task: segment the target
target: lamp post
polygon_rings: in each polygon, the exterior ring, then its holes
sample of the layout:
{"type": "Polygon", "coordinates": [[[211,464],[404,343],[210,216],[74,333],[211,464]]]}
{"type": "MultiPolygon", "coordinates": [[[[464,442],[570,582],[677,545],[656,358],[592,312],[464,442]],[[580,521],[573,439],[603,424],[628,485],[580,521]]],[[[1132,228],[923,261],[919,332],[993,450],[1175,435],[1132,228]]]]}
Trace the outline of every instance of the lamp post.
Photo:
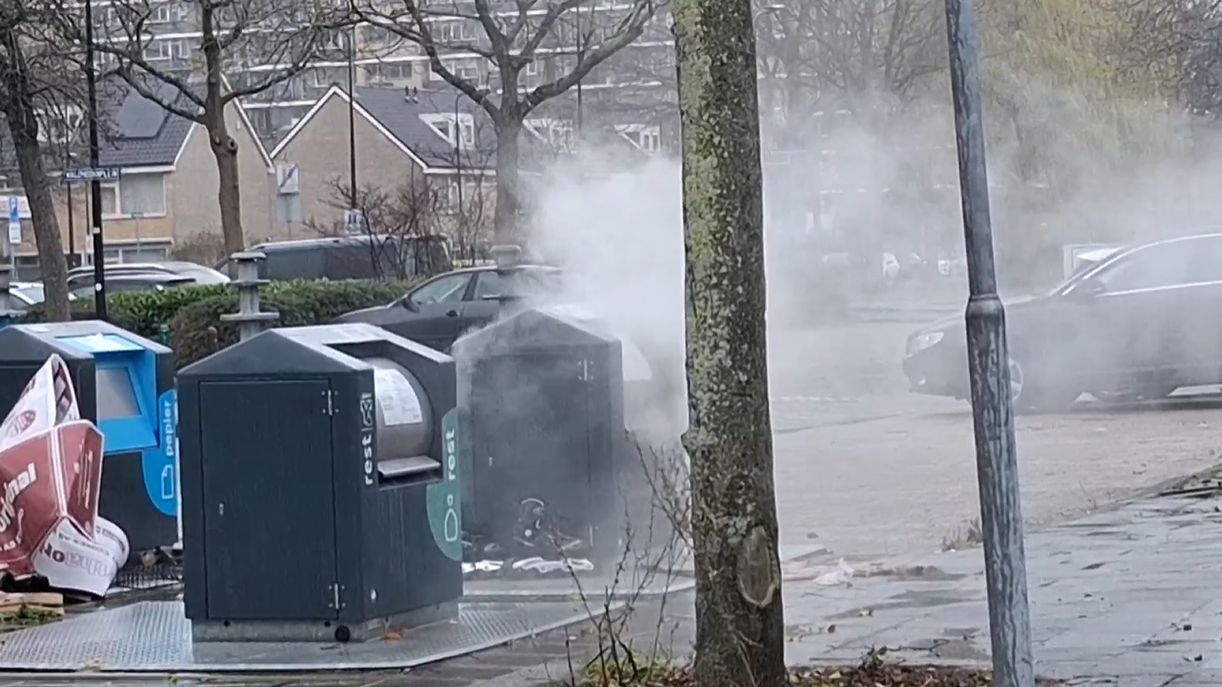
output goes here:
{"type": "Polygon", "coordinates": [[[972,404],[993,668],[993,684],[999,687],[1035,687],[1033,656],[1010,372],[1004,308],[997,292],[989,201],[977,30],[972,0],[945,0],[962,212],[970,296],[965,311],[968,369],[972,404]]]}
{"type": "MultiPolygon", "coordinates": [[[[576,8],[575,25],[576,23],[576,59],[574,67],[575,69],[579,68],[584,58],[585,47],[581,30],[581,6],[579,3],[576,8]]],[[[575,85],[576,107],[575,127],[579,140],[582,129],[583,123],[583,92],[582,79],[578,79],[575,85]]]]}
{"type": "Polygon", "coordinates": [[[350,192],[350,209],[356,211],[358,191],[356,147],[355,134],[355,49],[357,26],[353,24],[348,40],[348,57],[347,73],[348,99],[348,129],[350,192]]]}
{"type": "MultiPolygon", "coordinates": [[[[66,193],[67,215],[68,244],[68,265],[70,269],[77,266],[77,256],[75,240],[75,207],[73,195],[73,184],[69,181],[65,181],[66,193]]],[[[67,151],[64,167],[66,169],[71,167],[76,156],[73,152],[67,151]]]]}
{"type": "Polygon", "coordinates": [[[462,163],[461,159],[462,153],[462,130],[459,103],[464,94],[460,91],[455,97],[454,104],[454,140],[455,162],[457,190],[457,203],[456,214],[463,212],[464,207],[462,169],[462,163]]]}
{"type": "MultiPolygon", "coordinates": [[[[100,320],[107,320],[104,246],[102,216],[101,182],[95,173],[90,183],[90,219],[94,268],[95,296],[95,317],[100,320]]],[[[97,99],[94,61],[92,0],[85,0],[85,75],[87,83],[87,107],[90,168],[96,171],[99,166],[99,148],[97,114],[97,99]]]]}

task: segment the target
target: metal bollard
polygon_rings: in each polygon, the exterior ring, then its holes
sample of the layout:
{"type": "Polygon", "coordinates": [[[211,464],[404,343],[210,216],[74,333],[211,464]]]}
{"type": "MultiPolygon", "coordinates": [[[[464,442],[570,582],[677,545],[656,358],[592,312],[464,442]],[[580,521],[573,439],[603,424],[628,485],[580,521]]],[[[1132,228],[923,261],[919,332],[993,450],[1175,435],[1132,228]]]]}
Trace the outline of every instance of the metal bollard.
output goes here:
{"type": "Polygon", "coordinates": [[[11,293],[11,265],[4,264],[0,266],[0,327],[6,326],[12,323],[13,318],[21,312],[15,308],[14,298],[11,293]]]}
{"type": "Polygon", "coordinates": [[[262,252],[237,252],[230,257],[237,266],[237,279],[231,283],[237,288],[239,301],[239,312],[235,314],[226,314],[221,316],[221,322],[238,322],[240,340],[247,340],[264,330],[268,324],[278,319],[278,313],[261,311],[259,287],[269,281],[258,278],[258,262],[267,258],[262,252]]]}

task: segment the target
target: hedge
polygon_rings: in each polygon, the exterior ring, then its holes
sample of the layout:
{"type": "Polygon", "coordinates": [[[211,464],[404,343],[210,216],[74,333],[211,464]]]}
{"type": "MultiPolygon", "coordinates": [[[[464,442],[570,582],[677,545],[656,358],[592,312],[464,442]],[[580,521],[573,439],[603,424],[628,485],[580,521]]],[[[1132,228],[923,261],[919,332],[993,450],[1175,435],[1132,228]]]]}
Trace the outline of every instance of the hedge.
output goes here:
{"type": "MultiPolygon", "coordinates": [[[[221,315],[238,312],[237,290],[227,285],[206,285],[154,291],[119,293],[107,298],[108,318],[115,325],[150,339],[163,341],[168,330],[169,340],[164,342],[175,349],[177,364],[180,368],[238,340],[236,325],[220,322],[221,315]],[[209,332],[215,328],[215,337],[209,332]]],[[[280,313],[280,317],[274,326],[292,326],[326,324],[347,311],[385,304],[403,295],[412,286],[412,282],[299,280],[272,282],[261,289],[261,309],[280,313]]],[[[93,319],[93,299],[81,299],[72,303],[72,319],[77,320],[93,319]]],[[[44,321],[44,311],[36,306],[21,316],[18,322],[33,323],[44,321]]]]}

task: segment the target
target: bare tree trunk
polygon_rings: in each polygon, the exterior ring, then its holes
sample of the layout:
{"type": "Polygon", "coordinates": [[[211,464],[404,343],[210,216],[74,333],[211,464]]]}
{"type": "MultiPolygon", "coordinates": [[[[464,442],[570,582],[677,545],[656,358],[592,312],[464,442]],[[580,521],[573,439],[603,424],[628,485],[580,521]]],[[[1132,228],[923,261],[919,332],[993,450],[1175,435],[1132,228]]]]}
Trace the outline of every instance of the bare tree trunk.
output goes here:
{"type": "Polygon", "coordinates": [[[3,40],[6,59],[0,57],[0,70],[5,76],[2,94],[3,108],[14,147],[23,187],[30,207],[31,217],[44,287],[45,316],[50,321],[68,321],[70,317],[66,259],[48,178],[42,164],[42,149],[38,139],[39,125],[21,49],[17,36],[6,30],[3,40]]]}
{"type": "Polygon", "coordinates": [[[219,183],[218,199],[220,208],[221,224],[226,252],[231,255],[246,249],[241,214],[241,199],[237,141],[229,134],[222,111],[218,111],[209,120],[207,127],[211,149],[216,160],[219,183]]]}
{"type": "MultiPolygon", "coordinates": [[[[217,163],[219,188],[218,193],[222,231],[226,252],[230,255],[245,250],[245,241],[241,215],[241,200],[237,142],[229,133],[225,117],[226,102],[222,95],[222,80],[224,55],[215,32],[212,6],[206,6],[201,11],[202,50],[206,68],[204,121],[209,137],[210,146],[217,163]]],[[[230,260],[231,272],[236,271],[236,265],[230,260]]]]}
{"type": "Polygon", "coordinates": [[[703,687],[777,687],[788,685],[784,657],[784,631],[767,380],[761,165],[755,46],[750,0],[673,0],[683,152],[683,181],[687,296],[690,307],[687,367],[691,427],[682,440],[691,458],[692,504],[692,539],[696,581],[696,632],[695,683],[703,687]]]}
{"type": "Polygon", "coordinates": [[[494,236],[496,244],[509,244],[520,241],[518,224],[520,208],[519,190],[519,170],[520,142],[524,126],[521,116],[508,110],[503,113],[504,118],[497,132],[496,189],[496,198],[494,214],[494,236]]]}

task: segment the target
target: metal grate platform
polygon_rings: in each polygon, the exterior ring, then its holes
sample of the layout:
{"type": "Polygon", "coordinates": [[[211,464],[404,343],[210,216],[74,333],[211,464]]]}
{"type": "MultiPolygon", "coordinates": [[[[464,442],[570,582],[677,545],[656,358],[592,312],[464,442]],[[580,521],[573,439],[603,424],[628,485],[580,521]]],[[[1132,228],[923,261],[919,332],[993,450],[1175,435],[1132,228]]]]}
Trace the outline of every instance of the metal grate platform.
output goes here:
{"type": "Polygon", "coordinates": [[[494,647],[589,619],[589,611],[579,602],[530,603],[461,603],[457,619],[409,631],[399,640],[382,640],[357,644],[313,643],[191,643],[191,624],[185,617],[181,601],[155,601],[91,613],[80,617],[0,636],[0,671],[185,672],[227,672],[403,669],[428,664],[494,647]]]}

